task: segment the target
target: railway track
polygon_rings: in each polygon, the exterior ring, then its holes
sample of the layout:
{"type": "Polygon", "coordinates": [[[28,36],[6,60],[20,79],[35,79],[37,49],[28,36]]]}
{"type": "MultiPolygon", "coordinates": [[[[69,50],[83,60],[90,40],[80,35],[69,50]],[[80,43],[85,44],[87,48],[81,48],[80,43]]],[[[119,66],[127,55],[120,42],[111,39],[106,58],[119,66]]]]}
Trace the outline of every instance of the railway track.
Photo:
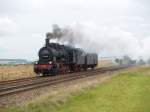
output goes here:
{"type": "Polygon", "coordinates": [[[3,85],[7,84],[16,83],[20,81],[26,81],[31,80],[37,78],[35,77],[28,77],[26,78],[14,79],[12,80],[0,81],[0,86],[3,85]]]}
{"type": "Polygon", "coordinates": [[[43,87],[53,85],[64,82],[78,79],[94,75],[97,75],[98,73],[102,73],[110,71],[115,71],[121,69],[123,69],[128,67],[130,66],[115,66],[113,67],[106,67],[93,70],[91,70],[83,72],[73,73],[71,74],[61,75],[50,77],[36,77],[20,79],[15,80],[7,81],[0,82],[0,98],[5,97],[9,95],[16,94],[20,92],[22,92],[34,89],[43,87]]]}

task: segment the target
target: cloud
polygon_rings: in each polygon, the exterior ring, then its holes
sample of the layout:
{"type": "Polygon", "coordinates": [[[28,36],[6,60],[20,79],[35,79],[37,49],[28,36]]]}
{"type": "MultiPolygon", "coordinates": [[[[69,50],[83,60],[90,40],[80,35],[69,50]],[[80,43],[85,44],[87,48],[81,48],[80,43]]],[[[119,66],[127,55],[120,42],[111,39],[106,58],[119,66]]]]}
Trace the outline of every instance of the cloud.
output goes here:
{"type": "MultiPolygon", "coordinates": [[[[1,46],[6,44],[8,45],[7,49],[9,53],[1,52],[0,58],[7,57],[12,57],[11,53],[15,57],[29,57],[37,58],[37,55],[34,50],[36,49],[36,52],[44,43],[45,33],[52,30],[51,25],[56,23],[62,27],[70,26],[76,33],[82,33],[83,36],[81,44],[79,45],[89,51],[94,51],[98,52],[102,56],[116,56],[126,54],[135,57],[141,56],[146,57],[150,57],[148,52],[149,46],[148,42],[150,37],[150,6],[149,8],[150,2],[147,0],[87,0],[0,0],[0,37],[8,37],[6,38],[0,38],[0,42],[1,46]],[[25,54],[21,53],[22,49],[27,52],[25,54]],[[14,52],[16,48],[18,50],[15,52],[14,52]]],[[[78,39],[74,39],[76,40],[79,44],[78,39]]]]}
{"type": "Polygon", "coordinates": [[[0,37],[6,36],[16,33],[17,29],[16,24],[13,22],[15,21],[13,21],[7,17],[0,17],[0,37]]]}

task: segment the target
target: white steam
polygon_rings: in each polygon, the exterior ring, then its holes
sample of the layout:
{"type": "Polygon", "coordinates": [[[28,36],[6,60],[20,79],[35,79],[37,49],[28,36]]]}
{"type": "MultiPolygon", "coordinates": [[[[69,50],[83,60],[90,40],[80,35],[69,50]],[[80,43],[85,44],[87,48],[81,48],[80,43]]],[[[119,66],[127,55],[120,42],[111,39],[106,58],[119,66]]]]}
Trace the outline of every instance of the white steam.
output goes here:
{"type": "Polygon", "coordinates": [[[146,37],[140,38],[135,37],[131,32],[128,32],[123,30],[118,27],[102,26],[97,25],[91,22],[89,23],[75,23],[71,25],[67,26],[63,28],[59,28],[57,25],[53,28],[56,29],[54,28],[61,30],[57,32],[57,34],[53,29],[53,33],[55,32],[57,37],[58,41],[59,42],[67,44],[74,46],[80,47],[89,52],[95,52],[99,54],[101,56],[107,57],[114,56],[119,56],[128,55],[133,58],[137,58],[142,57],[147,60],[150,56],[150,51],[149,53],[150,45],[150,37],[146,37]]]}

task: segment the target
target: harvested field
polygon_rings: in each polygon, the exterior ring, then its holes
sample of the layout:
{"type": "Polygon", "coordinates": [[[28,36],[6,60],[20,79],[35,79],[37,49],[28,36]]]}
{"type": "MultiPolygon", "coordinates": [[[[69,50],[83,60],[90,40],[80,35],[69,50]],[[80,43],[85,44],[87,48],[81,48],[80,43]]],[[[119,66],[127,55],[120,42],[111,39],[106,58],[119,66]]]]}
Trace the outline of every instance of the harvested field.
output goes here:
{"type": "Polygon", "coordinates": [[[9,66],[11,65],[7,66],[6,65],[4,66],[0,66],[0,81],[8,80],[15,79],[23,78],[27,77],[31,77],[35,76],[34,72],[33,71],[33,65],[17,65],[13,66],[15,65],[9,66]]]}
{"type": "Polygon", "coordinates": [[[99,60],[97,68],[98,66],[98,68],[103,67],[114,66],[115,64],[112,60],[108,59],[103,59],[99,60]]]}

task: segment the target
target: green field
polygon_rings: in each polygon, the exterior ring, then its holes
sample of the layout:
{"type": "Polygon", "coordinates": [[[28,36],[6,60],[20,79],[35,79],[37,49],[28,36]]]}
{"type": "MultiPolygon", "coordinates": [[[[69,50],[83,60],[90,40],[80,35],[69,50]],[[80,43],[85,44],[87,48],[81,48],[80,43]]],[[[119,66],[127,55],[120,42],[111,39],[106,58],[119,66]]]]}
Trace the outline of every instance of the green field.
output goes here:
{"type": "Polygon", "coordinates": [[[44,99],[38,102],[31,103],[26,106],[20,107],[12,107],[8,109],[6,109],[10,112],[61,112],[150,112],[150,70],[149,66],[144,68],[136,69],[121,73],[109,79],[93,88],[88,89],[75,93],[69,97],[66,98],[62,103],[60,99],[57,103],[51,103],[49,99],[44,100],[44,99]]]}

